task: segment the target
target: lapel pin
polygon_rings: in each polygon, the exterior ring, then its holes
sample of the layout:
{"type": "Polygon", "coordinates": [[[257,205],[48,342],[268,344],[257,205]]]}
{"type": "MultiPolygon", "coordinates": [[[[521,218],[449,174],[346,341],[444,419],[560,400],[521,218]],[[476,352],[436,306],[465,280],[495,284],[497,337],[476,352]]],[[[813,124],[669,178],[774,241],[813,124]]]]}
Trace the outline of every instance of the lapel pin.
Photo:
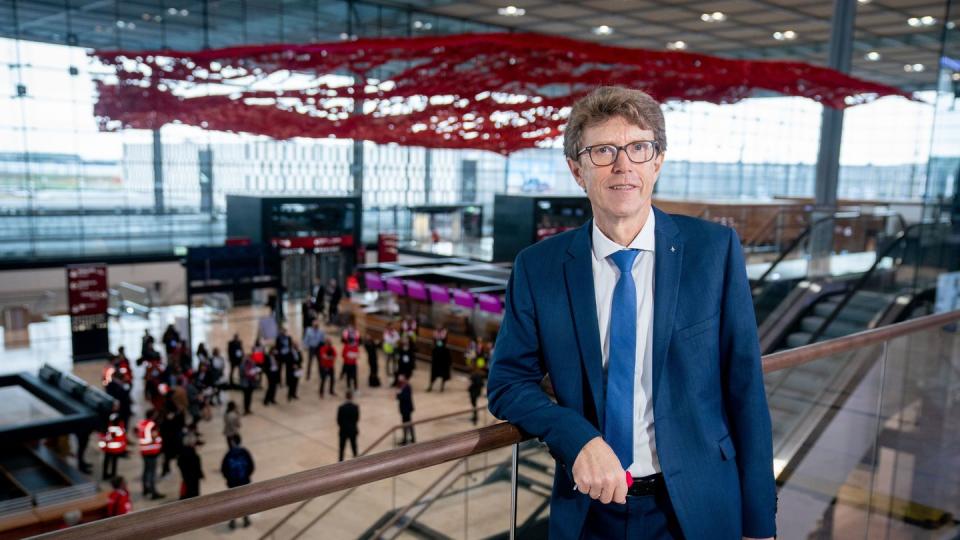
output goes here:
{"type": "Polygon", "coordinates": [[[671,246],[670,251],[672,252],[676,252],[676,248],[673,246],[671,246]]]}

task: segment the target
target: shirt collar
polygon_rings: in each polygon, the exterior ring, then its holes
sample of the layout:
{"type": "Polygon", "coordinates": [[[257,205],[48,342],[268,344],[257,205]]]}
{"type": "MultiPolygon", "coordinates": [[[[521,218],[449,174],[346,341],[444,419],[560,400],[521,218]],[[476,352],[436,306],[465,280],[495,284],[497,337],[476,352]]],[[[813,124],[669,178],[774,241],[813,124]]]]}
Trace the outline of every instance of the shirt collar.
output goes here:
{"type": "MultiPolygon", "coordinates": [[[[634,249],[651,252],[655,252],[655,213],[651,209],[644,225],[641,230],[628,246],[628,249],[634,249]]],[[[625,248],[607,237],[597,226],[595,220],[592,225],[592,247],[593,255],[599,260],[605,259],[610,255],[625,248]]]]}

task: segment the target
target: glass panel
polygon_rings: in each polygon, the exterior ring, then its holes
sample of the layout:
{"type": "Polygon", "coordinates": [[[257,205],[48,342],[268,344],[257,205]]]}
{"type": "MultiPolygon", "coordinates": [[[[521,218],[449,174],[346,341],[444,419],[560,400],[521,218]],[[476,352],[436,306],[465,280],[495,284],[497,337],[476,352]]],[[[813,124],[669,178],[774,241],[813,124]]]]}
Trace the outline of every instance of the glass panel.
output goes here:
{"type": "Polygon", "coordinates": [[[960,403],[956,398],[960,393],[960,343],[954,327],[953,331],[937,329],[898,338],[889,342],[883,389],[882,417],[876,465],[873,469],[868,492],[863,473],[858,493],[868,494],[870,520],[866,538],[898,538],[933,539],[955,534],[954,516],[960,515],[960,489],[955,466],[960,436],[960,403]]]}
{"type": "Polygon", "coordinates": [[[767,374],[765,378],[773,428],[774,467],[779,489],[778,535],[783,538],[843,538],[860,537],[866,526],[867,515],[863,510],[874,463],[878,401],[883,391],[884,362],[882,346],[873,346],[852,352],[822,359],[796,367],[767,374]]]}

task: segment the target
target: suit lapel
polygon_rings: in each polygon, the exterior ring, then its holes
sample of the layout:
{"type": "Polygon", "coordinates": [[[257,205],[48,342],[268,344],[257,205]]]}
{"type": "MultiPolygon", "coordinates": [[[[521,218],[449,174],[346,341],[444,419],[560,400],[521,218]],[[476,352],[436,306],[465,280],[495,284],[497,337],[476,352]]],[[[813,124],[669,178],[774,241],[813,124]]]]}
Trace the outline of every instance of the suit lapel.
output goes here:
{"type": "Polygon", "coordinates": [[[573,316],[581,358],[591,391],[598,417],[599,427],[604,426],[602,355],[597,317],[595,293],[593,280],[591,243],[592,219],[585,223],[574,236],[568,248],[569,257],[564,263],[563,267],[570,307],[573,316]]]}
{"type": "Polygon", "coordinates": [[[654,294],[653,367],[652,385],[654,408],[656,408],[659,387],[670,342],[675,317],[683,253],[683,243],[678,230],[672,219],[666,214],[653,207],[656,214],[655,235],[655,271],[654,294]]]}

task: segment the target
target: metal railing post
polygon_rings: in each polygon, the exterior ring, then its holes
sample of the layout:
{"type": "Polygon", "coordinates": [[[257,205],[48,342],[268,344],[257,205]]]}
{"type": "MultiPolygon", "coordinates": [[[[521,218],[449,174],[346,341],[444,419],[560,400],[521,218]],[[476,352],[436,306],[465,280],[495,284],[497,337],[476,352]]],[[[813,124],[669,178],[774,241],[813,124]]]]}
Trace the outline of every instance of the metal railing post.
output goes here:
{"type": "Polygon", "coordinates": [[[511,499],[510,506],[510,519],[509,540],[516,540],[517,505],[518,487],[519,444],[519,443],[514,443],[512,451],[511,491],[510,492],[511,499]]]}

